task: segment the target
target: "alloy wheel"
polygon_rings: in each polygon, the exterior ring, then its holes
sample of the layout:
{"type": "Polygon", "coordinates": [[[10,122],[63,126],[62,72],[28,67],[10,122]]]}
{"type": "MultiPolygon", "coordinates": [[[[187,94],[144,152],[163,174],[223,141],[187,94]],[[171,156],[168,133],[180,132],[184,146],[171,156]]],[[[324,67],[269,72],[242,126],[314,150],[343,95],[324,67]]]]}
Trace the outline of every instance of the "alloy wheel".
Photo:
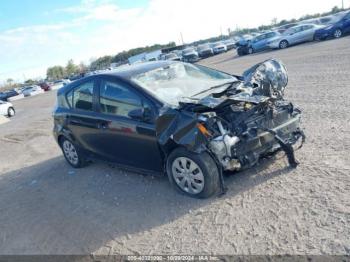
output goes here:
{"type": "Polygon", "coordinates": [[[342,31],[340,29],[336,29],[334,33],[334,37],[337,38],[341,37],[342,35],[342,31]]]}
{"type": "Polygon", "coordinates": [[[69,140],[65,140],[62,145],[63,150],[64,154],[69,162],[73,165],[77,165],[79,161],[78,153],[77,152],[75,147],[69,140]]]}
{"type": "Polygon", "coordinates": [[[287,41],[283,41],[279,43],[281,44],[278,46],[282,49],[286,48],[288,46],[288,42],[287,41]]]}
{"type": "Polygon", "coordinates": [[[172,166],[172,174],[175,181],[178,186],[184,191],[190,194],[199,194],[203,190],[204,186],[204,176],[202,171],[198,165],[194,161],[189,158],[185,157],[178,157],[173,161],[172,166]]]}

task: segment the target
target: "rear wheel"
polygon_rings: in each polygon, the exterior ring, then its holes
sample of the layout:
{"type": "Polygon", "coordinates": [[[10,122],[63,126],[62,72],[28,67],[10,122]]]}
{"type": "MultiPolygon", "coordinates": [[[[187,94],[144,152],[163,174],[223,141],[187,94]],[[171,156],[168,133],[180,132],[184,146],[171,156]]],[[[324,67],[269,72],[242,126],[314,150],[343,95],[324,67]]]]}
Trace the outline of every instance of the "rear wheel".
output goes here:
{"type": "Polygon", "coordinates": [[[282,49],[289,47],[288,46],[288,41],[286,40],[282,40],[279,44],[279,48],[282,49]]]}
{"type": "Polygon", "coordinates": [[[86,162],[84,158],[75,144],[66,138],[62,138],[60,141],[61,148],[64,156],[67,161],[72,167],[76,168],[80,168],[84,166],[86,162]]]}
{"type": "Polygon", "coordinates": [[[340,29],[336,29],[333,34],[334,38],[340,38],[342,35],[342,30],[340,29]]]}
{"type": "Polygon", "coordinates": [[[219,171],[215,162],[209,154],[205,152],[200,154],[193,153],[183,148],[176,148],[169,156],[167,160],[167,171],[170,182],[176,188],[183,193],[189,196],[199,198],[208,198],[218,191],[219,187],[219,171]]]}
{"type": "Polygon", "coordinates": [[[9,107],[8,110],[8,117],[12,117],[15,116],[15,109],[13,107],[9,107]]]}

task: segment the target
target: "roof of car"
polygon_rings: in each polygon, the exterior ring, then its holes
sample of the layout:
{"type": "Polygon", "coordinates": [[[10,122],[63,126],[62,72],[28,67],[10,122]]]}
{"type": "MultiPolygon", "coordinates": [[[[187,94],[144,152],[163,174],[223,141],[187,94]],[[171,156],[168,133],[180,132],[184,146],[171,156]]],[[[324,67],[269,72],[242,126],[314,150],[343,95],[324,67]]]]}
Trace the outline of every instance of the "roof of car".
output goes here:
{"type": "Polygon", "coordinates": [[[121,78],[124,78],[129,79],[135,75],[144,73],[158,68],[168,66],[173,63],[177,63],[176,62],[167,60],[163,60],[159,61],[156,61],[146,62],[135,64],[123,66],[109,72],[104,72],[99,75],[112,75],[117,76],[121,78]]]}

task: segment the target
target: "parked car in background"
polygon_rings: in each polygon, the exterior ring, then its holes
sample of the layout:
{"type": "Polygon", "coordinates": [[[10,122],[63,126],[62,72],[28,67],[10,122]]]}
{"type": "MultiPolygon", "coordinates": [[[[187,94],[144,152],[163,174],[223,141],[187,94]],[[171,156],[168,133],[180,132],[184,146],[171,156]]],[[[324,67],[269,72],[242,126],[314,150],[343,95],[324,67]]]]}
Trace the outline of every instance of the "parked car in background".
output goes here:
{"type": "Polygon", "coordinates": [[[246,41],[244,45],[240,45],[237,49],[237,53],[239,56],[243,55],[250,54],[268,49],[270,48],[269,46],[270,40],[276,37],[280,36],[280,33],[276,31],[270,31],[272,32],[267,32],[263,34],[257,36],[253,38],[249,41],[246,41]]]}
{"type": "Polygon", "coordinates": [[[206,43],[208,44],[202,44],[197,47],[197,51],[199,56],[202,58],[206,58],[210,56],[214,55],[214,52],[210,45],[210,44],[206,43]]]}
{"type": "Polygon", "coordinates": [[[11,90],[3,92],[0,92],[0,100],[5,101],[9,100],[7,99],[13,97],[20,95],[19,94],[15,89],[14,89],[11,90]]]}
{"type": "Polygon", "coordinates": [[[53,82],[49,89],[52,90],[56,90],[60,88],[69,83],[70,83],[70,80],[66,79],[61,79],[63,80],[57,80],[53,82]]]}
{"type": "Polygon", "coordinates": [[[323,26],[311,24],[302,24],[304,25],[300,25],[293,27],[292,27],[287,30],[282,34],[270,40],[269,47],[275,49],[283,49],[293,45],[314,40],[316,30],[317,30],[324,27],[323,26]]]}
{"type": "Polygon", "coordinates": [[[163,60],[177,61],[181,61],[181,57],[180,57],[176,54],[177,53],[171,52],[167,54],[164,54],[163,60]]]}
{"type": "Polygon", "coordinates": [[[33,86],[29,86],[22,90],[24,91],[22,92],[25,97],[30,96],[38,95],[39,94],[44,93],[44,91],[40,86],[34,85],[33,86]]]}
{"type": "Polygon", "coordinates": [[[182,57],[183,61],[193,63],[193,62],[197,62],[199,60],[199,56],[196,50],[192,47],[189,47],[185,49],[182,52],[182,57]]]}
{"type": "Polygon", "coordinates": [[[4,116],[13,117],[15,115],[15,111],[14,107],[11,103],[3,101],[0,100],[0,115],[4,116]]]}
{"type": "Polygon", "coordinates": [[[223,42],[226,46],[227,50],[230,50],[235,48],[236,46],[236,41],[235,41],[231,39],[226,39],[228,40],[224,40],[223,42]]]}
{"type": "Polygon", "coordinates": [[[49,91],[51,86],[51,84],[47,82],[41,82],[43,83],[39,83],[39,86],[45,91],[49,91]]]}
{"type": "Polygon", "coordinates": [[[289,23],[291,24],[286,24],[276,28],[273,30],[277,31],[282,34],[283,33],[290,28],[298,25],[298,23],[289,23]]]}
{"type": "Polygon", "coordinates": [[[243,46],[247,44],[247,42],[254,38],[254,36],[250,34],[246,34],[241,36],[240,36],[237,42],[236,43],[236,47],[238,48],[239,46],[243,46]]]}
{"type": "Polygon", "coordinates": [[[212,44],[212,48],[215,55],[216,54],[223,53],[227,51],[227,49],[226,45],[222,42],[217,42],[212,44]]]}
{"type": "Polygon", "coordinates": [[[350,33],[350,11],[345,11],[347,12],[342,12],[335,15],[334,16],[334,20],[333,18],[332,23],[325,27],[320,29],[316,30],[315,35],[315,39],[318,40],[324,40],[330,38],[338,38],[346,34],[350,33]]]}

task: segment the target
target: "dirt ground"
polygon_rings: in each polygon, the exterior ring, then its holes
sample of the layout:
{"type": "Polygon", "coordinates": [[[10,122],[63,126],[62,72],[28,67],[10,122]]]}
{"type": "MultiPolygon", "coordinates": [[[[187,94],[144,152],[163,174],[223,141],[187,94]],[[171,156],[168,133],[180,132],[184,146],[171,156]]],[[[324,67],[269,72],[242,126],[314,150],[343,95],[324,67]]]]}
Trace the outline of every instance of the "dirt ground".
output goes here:
{"type": "Polygon", "coordinates": [[[94,163],[83,169],[75,170],[68,166],[51,134],[52,124],[51,114],[55,101],[54,92],[14,102],[18,114],[10,122],[0,125],[0,254],[226,254],[350,254],[350,36],[337,40],[306,44],[284,50],[267,52],[239,58],[233,51],[201,61],[203,64],[229,72],[239,74],[245,69],[258,62],[271,57],[281,59],[286,65],[289,71],[290,82],[285,95],[303,110],[303,123],[307,137],[307,144],[295,154],[302,164],[296,169],[289,169],[283,153],[274,159],[261,161],[255,168],[226,177],[228,192],[224,197],[199,200],[181,195],[171,188],[166,178],[146,176],[122,171],[104,163],[94,163]]]}

